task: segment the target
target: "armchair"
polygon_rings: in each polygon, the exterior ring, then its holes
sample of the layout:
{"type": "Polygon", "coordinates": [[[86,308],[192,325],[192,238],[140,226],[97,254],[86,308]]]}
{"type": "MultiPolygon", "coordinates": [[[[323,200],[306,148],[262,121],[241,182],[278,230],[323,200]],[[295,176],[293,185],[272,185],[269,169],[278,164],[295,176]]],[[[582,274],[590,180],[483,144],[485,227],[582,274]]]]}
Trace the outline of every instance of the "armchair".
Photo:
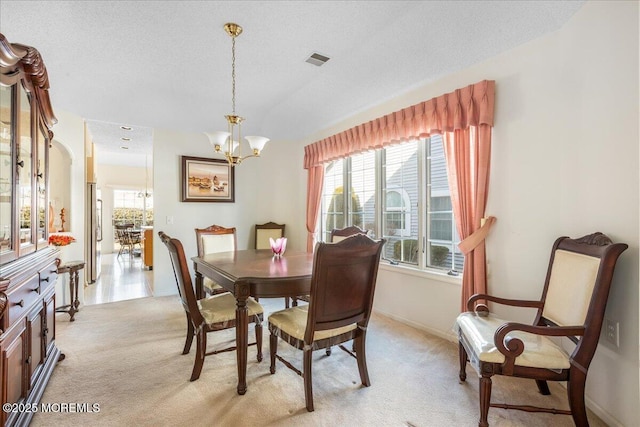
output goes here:
{"type": "Polygon", "coordinates": [[[584,392],[588,369],[597,346],[615,265],[619,256],[628,246],[622,243],[614,243],[602,233],[596,233],[577,239],[562,237],[556,240],[553,246],[541,300],[525,301],[501,298],[485,294],[475,294],[468,300],[466,312],[459,315],[456,321],[459,343],[460,381],[466,381],[466,365],[468,361],[477,370],[479,377],[480,427],[488,426],[488,412],[490,407],[571,415],[577,426],[588,426],[584,397],[584,392]],[[570,411],[524,405],[499,404],[491,402],[492,375],[502,375],[534,379],[541,394],[550,395],[547,381],[566,381],[570,411]],[[475,305],[479,300],[519,307],[535,308],[538,312],[532,325],[506,321],[495,317],[484,304],[475,305]],[[570,354],[547,337],[565,337],[575,343],[574,351],[570,354]]]}

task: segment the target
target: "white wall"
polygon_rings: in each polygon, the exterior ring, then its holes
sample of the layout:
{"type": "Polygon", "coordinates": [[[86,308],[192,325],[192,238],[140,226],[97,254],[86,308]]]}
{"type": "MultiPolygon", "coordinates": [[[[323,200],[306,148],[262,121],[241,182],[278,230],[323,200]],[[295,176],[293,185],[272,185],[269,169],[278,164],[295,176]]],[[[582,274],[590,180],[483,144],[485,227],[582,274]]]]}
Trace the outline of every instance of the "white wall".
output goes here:
{"type": "MultiPolygon", "coordinates": [[[[638,238],[640,197],[639,179],[638,88],[638,2],[589,2],[559,31],[359,114],[307,141],[311,142],[382,115],[484,79],[496,80],[496,107],[490,187],[487,213],[499,218],[487,242],[489,270],[489,291],[500,296],[515,298],[540,298],[552,242],[560,235],[577,237],[597,231],[605,232],[614,240],[630,244],[619,260],[608,304],[607,316],[620,322],[620,348],[614,348],[602,340],[590,369],[587,387],[589,406],[609,424],[631,426],[640,419],[638,376],[639,317],[638,238]]],[[[375,306],[377,310],[442,336],[449,336],[459,309],[460,289],[448,279],[442,280],[407,274],[398,269],[384,266],[380,269],[375,306]]],[[[532,311],[523,315],[496,307],[499,314],[531,322],[532,311]]]]}
{"type": "MultiPolygon", "coordinates": [[[[85,169],[84,160],[85,156],[84,145],[84,121],[80,117],[61,110],[56,109],[55,112],[58,122],[53,129],[55,141],[63,146],[71,157],[71,165],[68,173],[69,179],[68,183],[70,200],[67,209],[67,221],[64,228],[76,238],[75,243],[61,248],[61,261],[85,260],[85,229],[84,225],[85,211],[85,169]]],[[[64,275],[56,282],[56,306],[69,304],[68,275],[64,275]]],[[[79,271],[79,283],[85,283],[85,269],[79,271]]],[[[84,299],[83,286],[79,286],[79,298],[82,303],[84,299]]],[[[50,163],[50,168],[56,168],[68,167],[67,163],[60,165],[50,163]]],[[[52,170],[51,173],[54,178],[58,172],[52,170]]],[[[55,186],[56,182],[51,181],[51,186],[55,186]]]]}
{"type": "MultiPolygon", "coordinates": [[[[71,212],[71,196],[70,192],[71,184],[70,178],[71,164],[71,158],[67,148],[54,139],[49,150],[49,158],[50,170],[49,177],[50,187],[49,198],[54,210],[54,224],[55,230],[60,230],[61,224],[60,211],[64,208],[67,213],[71,212]]],[[[69,224],[65,223],[65,229],[68,229],[69,224]]]]}
{"type": "MultiPolygon", "coordinates": [[[[304,241],[299,234],[299,220],[304,217],[304,202],[306,181],[301,183],[299,179],[290,179],[289,170],[294,169],[302,176],[302,155],[298,146],[298,151],[287,149],[287,143],[270,141],[259,159],[247,159],[235,169],[235,203],[180,202],[181,156],[220,158],[213,150],[204,134],[185,134],[164,130],[154,130],[154,136],[154,289],[154,295],[176,294],[177,290],[167,251],[159,240],[157,232],[162,231],[182,241],[188,260],[197,254],[194,227],[202,228],[213,224],[237,228],[238,249],[245,249],[254,246],[254,224],[272,221],[286,224],[286,235],[291,239],[289,248],[304,250],[304,241]],[[173,217],[173,224],[167,224],[167,217],[173,217]]],[[[220,126],[224,126],[224,118],[220,117],[220,126]]]]}

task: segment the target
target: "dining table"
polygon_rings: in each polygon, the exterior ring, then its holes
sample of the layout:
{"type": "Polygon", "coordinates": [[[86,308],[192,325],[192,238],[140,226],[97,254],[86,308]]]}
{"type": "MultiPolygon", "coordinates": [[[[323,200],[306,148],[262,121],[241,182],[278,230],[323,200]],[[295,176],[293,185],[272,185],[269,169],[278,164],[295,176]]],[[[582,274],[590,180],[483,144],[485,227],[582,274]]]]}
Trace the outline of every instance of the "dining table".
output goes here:
{"type": "Polygon", "coordinates": [[[244,395],[247,390],[246,374],[247,370],[248,320],[247,299],[251,297],[258,298],[274,298],[278,297],[293,298],[297,296],[309,294],[313,264],[313,253],[290,251],[280,256],[275,256],[270,249],[250,249],[210,254],[191,258],[194,264],[196,293],[200,299],[204,297],[203,278],[207,277],[233,294],[236,300],[236,348],[238,377],[237,394],[244,395]]]}

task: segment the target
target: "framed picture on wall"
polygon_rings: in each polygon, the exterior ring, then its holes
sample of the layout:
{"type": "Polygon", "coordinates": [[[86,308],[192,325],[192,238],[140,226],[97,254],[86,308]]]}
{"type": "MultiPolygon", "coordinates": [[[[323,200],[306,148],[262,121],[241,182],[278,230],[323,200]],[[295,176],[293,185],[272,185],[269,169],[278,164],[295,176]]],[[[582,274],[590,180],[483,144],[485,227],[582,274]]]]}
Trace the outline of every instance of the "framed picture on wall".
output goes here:
{"type": "Polygon", "coordinates": [[[182,165],[181,172],[181,202],[235,202],[234,170],[226,160],[213,159],[197,157],[181,156],[181,161],[182,165]]]}

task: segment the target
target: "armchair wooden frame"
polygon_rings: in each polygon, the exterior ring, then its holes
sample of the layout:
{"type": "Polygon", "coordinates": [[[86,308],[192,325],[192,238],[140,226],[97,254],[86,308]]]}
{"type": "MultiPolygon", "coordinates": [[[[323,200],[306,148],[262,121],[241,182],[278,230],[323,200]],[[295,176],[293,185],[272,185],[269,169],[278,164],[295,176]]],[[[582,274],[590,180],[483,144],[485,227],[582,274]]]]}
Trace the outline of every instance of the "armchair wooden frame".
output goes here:
{"type": "MultiPolygon", "coordinates": [[[[614,243],[602,233],[596,233],[577,239],[562,237],[556,240],[553,246],[541,301],[505,299],[485,294],[474,294],[467,302],[468,313],[461,314],[457,322],[459,326],[461,317],[473,312],[480,318],[489,317],[489,308],[484,304],[475,305],[482,301],[518,307],[525,307],[538,309],[532,325],[506,321],[495,330],[492,344],[504,358],[502,362],[477,360],[479,355],[471,354],[478,363],[480,403],[479,427],[488,426],[488,412],[490,407],[536,412],[571,415],[577,426],[588,426],[584,395],[585,385],[589,366],[596,350],[615,266],[618,257],[628,246],[622,243],[614,243]],[[548,299],[555,258],[560,251],[571,255],[585,256],[590,259],[599,260],[591,294],[587,296],[585,302],[587,306],[583,324],[559,324],[547,316],[547,309],[551,304],[548,299]],[[550,395],[547,381],[566,381],[569,406],[570,410],[520,405],[500,404],[491,402],[492,375],[502,375],[534,379],[541,394],[550,395]],[[515,331],[528,333],[540,336],[566,337],[576,344],[575,348],[568,358],[569,367],[565,369],[553,369],[520,365],[518,357],[527,350],[523,340],[509,334],[515,331]]],[[[463,383],[466,379],[466,365],[469,360],[469,352],[473,353],[469,338],[459,329],[459,357],[460,367],[459,378],[463,383]]],[[[557,296],[555,288],[552,296],[557,296]]]]}
{"type": "MultiPolygon", "coordinates": [[[[236,346],[232,346],[218,350],[207,352],[207,333],[236,327],[235,311],[236,307],[235,297],[229,293],[213,296],[202,300],[197,299],[189,271],[183,247],[180,241],[170,237],[160,230],[159,237],[168,249],[179,293],[187,317],[187,336],[182,354],[189,354],[194,336],[196,337],[197,349],[192,373],[190,381],[194,381],[198,379],[201,373],[205,357],[214,354],[236,350],[236,346]],[[209,322],[208,319],[216,319],[209,322]]],[[[262,361],[262,332],[263,310],[261,306],[251,298],[248,302],[249,315],[248,321],[255,324],[255,332],[256,342],[248,345],[257,345],[257,358],[258,362],[262,361]]]]}
{"type": "MultiPolygon", "coordinates": [[[[215,224],[201,229],[195,227],[195,231],[197,243],[197,253],[199,257],[201,257],[212,251],[205,252],[204,236],[213,236],[233,235],[232,242],[233,240],[233,250],[237,250],[237,244],[236,227],[227,228],[215,224]]],[[[203,291],[211,295],[214,295],[227,292],[224,288],[212,282],[209,286],[204,286],[203,291]]],[[[206,295],[198,295],[198,298],[202,298],[206,295]]]]}

